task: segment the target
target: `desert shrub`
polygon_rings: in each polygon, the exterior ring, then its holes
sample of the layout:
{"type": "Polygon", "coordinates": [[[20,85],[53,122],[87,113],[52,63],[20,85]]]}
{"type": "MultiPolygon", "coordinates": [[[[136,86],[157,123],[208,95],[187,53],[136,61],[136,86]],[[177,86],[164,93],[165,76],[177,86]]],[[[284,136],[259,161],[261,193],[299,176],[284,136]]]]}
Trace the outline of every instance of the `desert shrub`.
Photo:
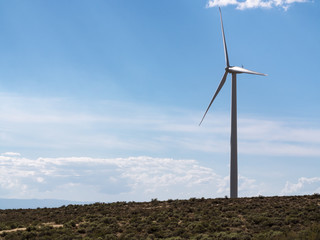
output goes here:
{"type": "Polygon", "coordinates": [[[209,236],[211,235],[205,234],[198,234],[194,236],[190,239],[195,240],[209,240],[213,238],[209,236]]]}
{"type": "Polygon", "coordinates": [[[85,234],[86,233],[86,229],[84,228],[79,228],[77,232],[80,234],[85,234]]]}
{"type": "MultiPolygon", "coordinates": [[[[112,234],[106,234],[104,237],[105,240],[114,240],[118,239],[116,235],[112,234]]],[[[89,238],[87,239],[89,240],[89,238]]]]}
{"type": "Polygon", "coordinates": [[[285,219],[285,224],[290,225],[291,224],[295,224],[299,223],[299,218],[290,216],[287,216],[285,219]]]}
{"type": "Polygon", "coordinates": [[[242,225],[242,221],[238,218],[237,217],[233,217],[230,221],[230,225],[233,227],[238,227],[242,225]]]}
{"type": "Polygon", "coordinates": [[[238,237],[238,234],[236,233],[220,232],[216,233],[212,236],[214,237],[213,239],[229,240],[237,240],[240,239],[236,237],[238,237]]]}
{"type": "Polygon", "coordinates": [[[67,228],[75,228],[76,226],[76,222],[72,220],[64,224],[64,227],[67,228]]]}
{"type": "Polygon", "coordinates": [[[18,224],[14,222],[12,223],[10,223],[10,229],[14,229],[18,227],[18,224]]]}
{"type": "Polygon", "coordinates": [[[3,230],[8,230],[9,229],[8,225],[7,225],[4,223],[0,223],[0,231],[3,230]]]}
{"type": "Polygon", "coordinates": [[[106,224],[112,224],[117,222],[117,220],[113,217],[104,217],[102,220],[103,223],[106,224]]]}

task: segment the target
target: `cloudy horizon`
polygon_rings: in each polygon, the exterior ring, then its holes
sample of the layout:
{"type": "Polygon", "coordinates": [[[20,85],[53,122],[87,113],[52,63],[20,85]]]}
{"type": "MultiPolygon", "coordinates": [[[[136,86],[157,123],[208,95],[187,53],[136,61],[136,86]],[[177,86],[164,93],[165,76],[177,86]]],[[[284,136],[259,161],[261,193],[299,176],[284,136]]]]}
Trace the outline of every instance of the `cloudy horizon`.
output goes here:
{"type": "MultiPolygon", "coordinates": [[[[57,199],[73,201],[94,202],[100,201],[104,202],[127,201],[148,201],[155,198],[160,200],[177,199],[188,199],[193,197],[220,198],[229,195],[229,176],[222,176],[216,173],[213,169],[203,166],[196,160],[179,160],[166,158],[136,157],[107,159],[83,157],[53,158],[43,158],[31,159],[25,158],[18,153],[4,153],[0,155],[1,165],[1,173],[0,182],[2,198],[37,199],[57,199]]],[[[281,186],[275,187],[270,192],[271,186],[256,179],[252,179],[240,174],[239,179],[239,197],[294,195],[301,195],[319,193],[320,177],[311,178],[300,177],[294,182],[287,181],[281,186]]]]}

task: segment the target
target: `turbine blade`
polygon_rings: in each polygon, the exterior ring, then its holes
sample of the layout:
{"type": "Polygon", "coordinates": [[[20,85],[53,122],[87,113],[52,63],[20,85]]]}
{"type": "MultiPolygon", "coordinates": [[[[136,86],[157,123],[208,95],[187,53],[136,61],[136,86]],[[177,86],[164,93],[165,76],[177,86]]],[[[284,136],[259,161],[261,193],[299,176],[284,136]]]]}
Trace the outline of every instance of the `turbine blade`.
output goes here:
{"type": "Polygon", "coordinates": [[[219,8],[220,14],[221,26],[223,38],[224,50],[225,56],[226,66],[228,67],[230,66],[229,63],[227,48],[225,37],[223,23],[222,19],[222,15],[220,7],[219,8]]]}
{"type": "Polygon", "coordinates": [[[200,126],[204,119],[206,115],[214,100],[218,94],[225,83],[227,76],[228,72],[226,70],[224,74],[224,75],[214,95],[204,115],[199,125],[200,126]]]}
{"type": "Polygon", "coordinates": [[[267,76],[267,74],[265,74],[253,71],[240,67],[234,66],[235,67],[230,67],[229,70],[231,72],[240,73],[244,73],[258,75],[267,76]]]}

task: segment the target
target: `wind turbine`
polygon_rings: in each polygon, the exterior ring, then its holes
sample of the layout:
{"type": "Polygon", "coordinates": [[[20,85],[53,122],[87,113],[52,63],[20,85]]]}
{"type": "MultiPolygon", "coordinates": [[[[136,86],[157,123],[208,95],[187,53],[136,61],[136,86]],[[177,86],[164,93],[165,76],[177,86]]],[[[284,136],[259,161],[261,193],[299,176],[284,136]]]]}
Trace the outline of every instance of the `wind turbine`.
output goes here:
{"type": "Polygon", "coordinates": [[[231,121],[231,139],[230,143],[231,147],[230,162],[230,198],[238,198],[238,178],[237,155],[237,103],[236,88],[237,84],[236,79],[237,75],[242,73],[258,75],[266,76],[266,74],[260,73],[246,69],[242,67],[234,66],[230,66],[229,61],[226,42],[225,37],[223,24],[221,10],[219,7],[220,15],[221,25],[223,41],[225,58],[226,64],[225,72],[219,85],[205,113],[199,125],[200,126],[204,119],[213,102],[218,94],[225,83],[228,73],[232,74],[232,86],[231,121]]]}

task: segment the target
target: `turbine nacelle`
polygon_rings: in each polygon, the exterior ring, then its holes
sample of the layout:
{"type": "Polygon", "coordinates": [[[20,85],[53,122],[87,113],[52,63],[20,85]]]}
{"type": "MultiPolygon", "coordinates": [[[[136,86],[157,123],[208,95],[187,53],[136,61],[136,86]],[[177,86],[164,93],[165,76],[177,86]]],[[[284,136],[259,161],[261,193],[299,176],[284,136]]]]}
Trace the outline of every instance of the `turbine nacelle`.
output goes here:
{"type": "Polygon", "coordinates": [[[230,66],[225,68],[226,72],[231,73],[235,73],[237,74],[244,73],[258,75],[266,76],[266,74],[261,73],[249,70],[241,67],[235,66],[230,66]]]}

